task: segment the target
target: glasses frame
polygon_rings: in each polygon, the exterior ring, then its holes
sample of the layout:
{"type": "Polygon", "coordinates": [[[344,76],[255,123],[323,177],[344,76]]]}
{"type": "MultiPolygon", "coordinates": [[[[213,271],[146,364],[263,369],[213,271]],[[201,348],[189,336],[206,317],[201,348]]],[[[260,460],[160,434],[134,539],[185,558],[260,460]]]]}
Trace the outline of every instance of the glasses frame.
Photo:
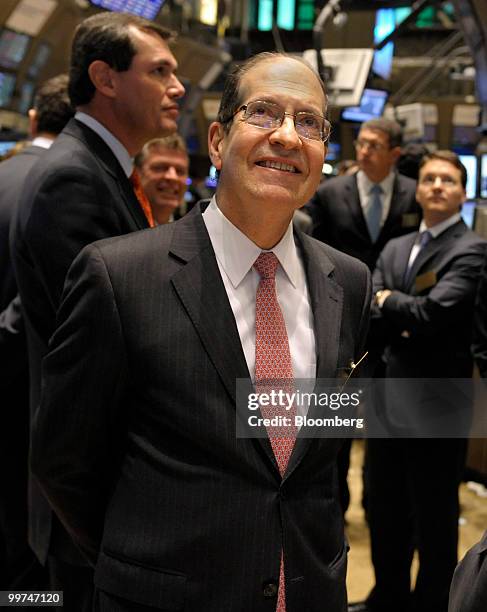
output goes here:
{"type": "MultiPolygon", "coordinates": [[[[322,115],[321,115],[307,111],[300,111],[293,113],[282,111],[282,117],[280,125],[275,127],[267,127],[250,124],[248,124],[259,129],[264,129],[272,131],[279,129],[282,125],[286,116],[293,117],[294,125],[296,130],[296,119],[297,115],[302,114],[312,115],[312,116],[321,118],[324,123],[324,131],[322,131],[320,139],[311,138],[298,133],[299,137],[311,141],[327,143],[331,134],[331,123],[322,115]]],[[[240,111],[246,111],[248,106],[255,103],[270,104],[279,108],[279,105],[265,100],[253,100],[241,106],[227,119],[222,122],[227,123],[232,120],[240,111]]],[[[245,116],[241,119],[246,123],[248,123],[245,116]]]]}
{"type": "Polygon", "coordinates": [[[361,141],[356,138],[353,142],[354,147],[357,149],[361,149],[368,148],[373,151],[380,151],[391,150],[392,147],[384,145],[381,143],[373,143],[366,141],[361,141]]]}

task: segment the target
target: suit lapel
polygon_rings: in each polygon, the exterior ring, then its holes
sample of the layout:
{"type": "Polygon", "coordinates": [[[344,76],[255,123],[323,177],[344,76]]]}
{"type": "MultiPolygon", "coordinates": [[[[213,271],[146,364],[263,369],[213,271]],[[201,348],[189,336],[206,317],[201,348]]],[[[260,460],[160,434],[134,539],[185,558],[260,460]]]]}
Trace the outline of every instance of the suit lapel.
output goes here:
{"type": "Polygon", "coordinates": [[[124,202],[134,222],[136,229],[144,229],[148,227],[148,222],[136,197],[132,187],[120,164],[107,144],[90,128],[84,124],[72,118],[63,131],[73,137],[83,142],[88,148],[103,168],[113,179],[122,201],[124,202]]]}
{"type": "Polygon", "coordinates": [[[426,246],[419,253],[413,264],[409,280],[405,289],[410,293],[412,292],[416,278],[425,268],[429,268],[428,264],[435,256],[439,252],[446,253],[449,249],[449,245],[453,245],[455,240],[461,237],[465,232],[467,228],[463,221],[460,221],[444,231],[436,238],[430,240],[426,246]]]}
{"type": "Polygon", "coordinates": [[[228,393],[234,402],[236,401],[236,378],[250,378],[234,317],[205,225],[201,215],[196,210],[195,213],[178,222],[175,227],[170,253],[185,263],[181,270],[173,276],[172,283],[197,332],[228,393]]]}
{"type": "MultiPolygon", "coordinates": [[[[236,379],[251,379],[235,320],[221,276],[213,249],[201,213],[196,210],[176,223],[170,253],[185,264],[172,278],[172,283],[197,332],[199,337],[232,401],[236,406],[236,379]]],[[[271,445],[268,438],[257,438],[252,441],[261,448],[272,466],[277,478],[279,478],[279,471],[271,445]]]]}
{"type": "MultiPolygon", "coordinates": [[[[305,266],[311,305],[313,311],[317,360],[317,379],[335,379],[337,374],[340,328],[343,304],[343,288],[335,282],[331,275],[334,268],[332,261],[324,254],[321,245],[300,232],[298,236],[305,266]]],[[[288,477],[300,462],[306,453],[311,443],[311,438],[302,438],[298,436],[284,479],[288,477]]]]}

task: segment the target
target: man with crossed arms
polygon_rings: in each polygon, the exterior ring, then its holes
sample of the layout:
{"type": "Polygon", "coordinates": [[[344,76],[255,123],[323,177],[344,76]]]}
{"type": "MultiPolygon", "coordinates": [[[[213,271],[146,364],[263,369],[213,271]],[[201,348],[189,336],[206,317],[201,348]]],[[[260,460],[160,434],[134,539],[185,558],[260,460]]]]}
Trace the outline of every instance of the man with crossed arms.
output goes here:
{"type": "Polygon", "coordinates": [[[300,60],[279,54],[260,54],[228,76],[217,121],[209,129],[209,154],[220,175],[216,196],[207,207],[199,205],[182,220],[128,236],[95,243],[82,251],[70,270],[56,330],[45,365],[45,388],[33,435],[32,466],[52,506],[78,545],[95,566],[96,608],[104,611],[144,609],[220,612],[346,611],[346,545],[336,490],[336,455],[341,442],[323,439],[245,439],[236,437],[236,379],[293,378],[333,378],[361,355],[371,297],[368,270],[362,263],[292,229],[293,212],[310,198],[319,181],[329,132],[324,86],[315,72],[300,60]]]}

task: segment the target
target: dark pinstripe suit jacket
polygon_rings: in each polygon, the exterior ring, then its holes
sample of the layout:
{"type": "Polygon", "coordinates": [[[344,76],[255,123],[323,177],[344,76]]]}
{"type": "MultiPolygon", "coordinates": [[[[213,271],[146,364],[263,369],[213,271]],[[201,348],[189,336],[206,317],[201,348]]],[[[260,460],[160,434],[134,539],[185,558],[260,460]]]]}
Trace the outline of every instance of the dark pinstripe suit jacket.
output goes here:
{"type": "MultiPolygon", "coordinates": [[[[199,612],[261,612],[275,610],[276,599],[264,584],[277,580],[283,541],[287,583],[288,612],[323,610],[342,612],[346,609],[345,581],[346,553],[341,514],[336,497],[335,458],[340,443],[336,440],[298,439],[282,482],[268,439],[236,439],[235,379],[249,376],[235,321],[199,208],[174,224],[91,245],[82,252],[70,269],[57,329],[45,362],[45,388],[33,438],[32,467],[52,505],[78,544],[95,564],[97,589],[128,601],[99,609],[135,609],[135,603],[160,609],[199,612]]],[[[314,314],[319,377],[330,377],[358,357],[366,329],[370,299],[369,275],[365,265],[304,235],[299,234],[314,314]]]]}

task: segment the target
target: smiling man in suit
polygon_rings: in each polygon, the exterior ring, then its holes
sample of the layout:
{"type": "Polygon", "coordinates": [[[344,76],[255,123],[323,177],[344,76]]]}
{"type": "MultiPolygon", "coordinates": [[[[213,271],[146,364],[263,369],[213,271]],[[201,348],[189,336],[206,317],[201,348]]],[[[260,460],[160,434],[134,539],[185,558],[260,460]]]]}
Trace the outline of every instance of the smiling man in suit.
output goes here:
{"type": "Polygon", "coordinates": [[[371,298],[368,269],[361,263],[292,229],[293,211],[307,201],[318,185],[329,131],[324,87],[316,73],[299,59],[266,52],[238,67],[227,79],[218,116],[209,131],[210,158],[220,174],[216,197],[207,205],[200,205],[178,222],[86,247],[70,269],[57,329],[45,362],[45,391],[34,429],[32,466],[57,514],[94,565],[97,610],[184,610],[188,612],[241,612],[346,610],[346,545],[336,491],[335,460],[340,441],[327,439],[249,439],[236,436],[236,379],[245,378],[257,383],[265,378],[333,378],[361,354],[371,298]]]}
{"type": "MultiPolygon", "coordinates": [[[[31,411],[35,410],[39,401],[41,360],[47,350],[47,343],[55,327],[55,319],[67,270],[75,257],[84,246],[100,238],[120,235],[148,227],[152,219],[148,202],[137,195],[137,182],[132,186],[133,157],[147,140],[174,132],[178,115],[177,100],[185,90],[175,75],[176,61],[169,47],[171,33],[157,24],[128,14],[100,13],[85,20],[78,26],[73,40],[69,78],[69,92],[76,114],[32,171],[26,181],[11,232],[12,253],[26,323],[31,381],[31,411]]],[[[89,590],[92,579],[91,570],[79,566],[85,562],[60,525],[53,517],[51,509],[33,482],[31,492],[30,543],[42,563],[48,562],[52,586],[64,591],[65,604],[70,610],[91,609],[89,590]]]]}
{"type": "MultiPolygon", "coordinates": [[[[386,396],[382,408],[399,439],[369,439],[368,444],[369,472],[369,518],[372,558],[377,583],[367,602],[350,606],[351,611],[391,612],[447,612],[450,584],[457,561],[458,521],[459,514],[458,491],[465,458],[465,439],[445,437],[445,426],[449,417],[448,397],[454,397],[455,387],[448,379],[466,379],[472,377],[473,363],[470,349],[475,298],[479,277],[487,242],[467,228],[460,215],[461,206],[465,200],[466,169],[455,154],[449,151],[439,151],[425,156],[421,163],[416,197],[423,210],[423,219],[419,231],[390,241],[380,256],[373,277],[375,301],[370,335],[384,338],[385,377],[395,379],[440,379],[434,389],[417,400],[408,402],[407,410],[400,414],[392,410],[391,396],[386,396]],[[419,557],[419,569],[413,594],[410,583],[411,562],[415,547],[419,557]],[[415,414],[415,433],[399,424],[407,422],[415,414]]],[[[469,422],[470,406],[466,401],[462,418],[469,422]]]]}

